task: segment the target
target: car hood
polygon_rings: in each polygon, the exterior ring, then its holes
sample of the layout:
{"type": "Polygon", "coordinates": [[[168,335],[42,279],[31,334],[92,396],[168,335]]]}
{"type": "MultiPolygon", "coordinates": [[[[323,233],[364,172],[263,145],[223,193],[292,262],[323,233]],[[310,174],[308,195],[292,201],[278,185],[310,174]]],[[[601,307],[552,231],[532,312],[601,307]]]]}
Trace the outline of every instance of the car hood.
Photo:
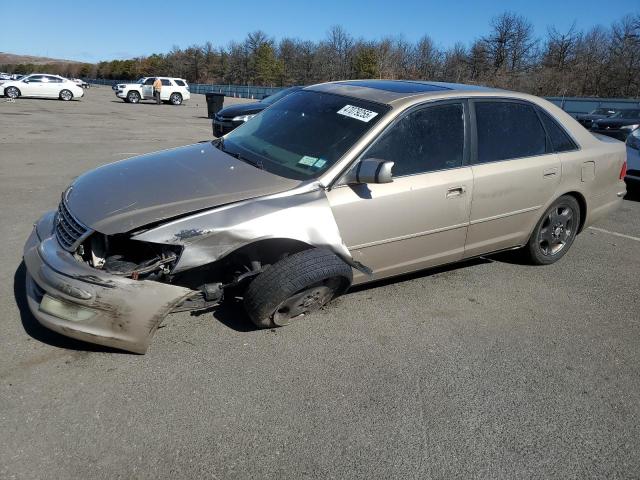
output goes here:
{"type": "Polygon", "coordinates": [[[259,101],[254,103],[238,104],[230,106],[220,110],[217,114],[218,116],[227,117],[233,117],[241,115],[246,115],[251,114],[258,113],[265,109],[268,105],[259,101]]]}
{"type": "Polygon", "coordinates": [[[282,192],[299,185],[299,181],[279,177],[229,156],[216,148],[211,141],[131,158],[103,166],[82,175],[76,179],[65,193],[67,207],[78,220],[93,229],[105,234],[124,233],[140,227],[193,212],[247,199],[282,192]]]}

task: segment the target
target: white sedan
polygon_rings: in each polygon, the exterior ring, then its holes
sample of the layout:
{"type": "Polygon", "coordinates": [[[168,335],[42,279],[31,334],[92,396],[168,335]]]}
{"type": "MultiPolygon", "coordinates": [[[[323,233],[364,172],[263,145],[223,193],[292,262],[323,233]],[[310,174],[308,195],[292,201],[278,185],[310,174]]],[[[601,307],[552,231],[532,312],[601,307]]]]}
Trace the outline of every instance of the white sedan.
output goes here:
{"type": "Polygon", "coordinates": [[[31,74],[19,80],[12,80],[4,82],[0,85],[0,91],[7,97],[11,98],[26,97],[49,98],[55,98],[66,101],[81,97],[85,94],[83,89],[70,80],[56,75],[40,74],[31,74]]]}

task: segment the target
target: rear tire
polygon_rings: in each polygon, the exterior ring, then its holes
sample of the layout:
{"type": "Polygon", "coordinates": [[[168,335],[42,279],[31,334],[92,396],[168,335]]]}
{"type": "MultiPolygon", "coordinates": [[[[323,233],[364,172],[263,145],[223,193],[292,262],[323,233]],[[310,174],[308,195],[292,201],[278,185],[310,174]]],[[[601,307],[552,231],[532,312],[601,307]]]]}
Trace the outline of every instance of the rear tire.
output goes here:
{"type": "Polygon", "coordinates": [[[72,92],[66,89],[65,89],[61,91],[59,95],[59,99],[65,101],[69,101],[73,99],[73,95],[72,92]]]}
{"type": "Polygon", "coordinates": [[[21,94],[20,90],[16,87],[9,87],[5,89],[4,94],[6,97],[14,99],[19,97],[21,94]]]}
{"type": "Polygon", "coordinates": [[[289,256],[269,267],[252,281],[244,294],[244,307],[252,322],[260,328],[271,328],[286,325],[320,308],[347,289],[352,280],[352,268],[330,250],[314,248],[299,252],[289,256]]]}
{"type": "Polygon", "coordinates": [[[557,199],[546,211],[537,224],[528,242],[523,251],[529,263],[536,265],[546,265],[554,263],[564,256],[571,246],[574,240],[580,225],[580,206],[574,197],[566,195],[557,199]]]}
{"type": "Polygon", "coordinates": [[[172,93],[170,96],[169,101],[170,101],[172,105],[178,105],[182,104],[183,100],[182,95],[179,93],[172,93]]]}
{"type": "Polygon", "coordinates": [[[139,93],[135,91],[130,91],[127,95],[126,100],[130,103],[136,104],[139,103],[141,98],[139,93]]]}

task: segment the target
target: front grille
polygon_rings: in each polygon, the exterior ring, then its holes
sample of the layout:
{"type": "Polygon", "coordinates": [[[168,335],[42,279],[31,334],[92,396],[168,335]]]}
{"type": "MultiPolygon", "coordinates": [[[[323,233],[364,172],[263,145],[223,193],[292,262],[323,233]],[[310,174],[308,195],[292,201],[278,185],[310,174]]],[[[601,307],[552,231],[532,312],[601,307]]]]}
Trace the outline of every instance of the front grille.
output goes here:
{"type": "Polygon", "coordinates": [[[59,205],[56,217],[55,233],[58,241],[63,248],[69,251],[75,251],[79,245],[92,231],[79,222],[79,221],[75,219],[68,209],[63,198],[59,205]]]}

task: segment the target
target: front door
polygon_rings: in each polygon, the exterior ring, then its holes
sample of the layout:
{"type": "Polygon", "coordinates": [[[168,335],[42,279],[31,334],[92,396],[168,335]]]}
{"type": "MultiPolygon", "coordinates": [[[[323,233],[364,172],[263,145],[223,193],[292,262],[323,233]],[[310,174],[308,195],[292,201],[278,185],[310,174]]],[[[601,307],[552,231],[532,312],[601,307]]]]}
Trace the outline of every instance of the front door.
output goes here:
{"type": "Polygon", "coordinates": [[[151,78],[147,78],[143,84],[143,85],[141,89],[143,98],[146,99],[152,99],[153,97],[153,84],[155,80],[155,77],[151,78]]]}
{"type": "Polygon", "coordinates": [[[471,257],[498,250],[524,244],[542,214],[542,210],[552,198],[558,186],[561,174],[560,161],[547,139],[545,131],[534,106],[525,102],[505,100],[475,100],[470,104],[474,107],[477,130],[477,155],[473,162],[474,189],[465,257],[471,257]]]}
{"type": "MultiPolygon", "coordinates": [[[[340,232],[354,259],[371,268],[375,279],[382,278],[461,259],[463,255],[473,187],[471,167],[467,165],[468,143],[466,101],[448,101],[414,108],[390,125],[361,157],[394,161],[392,183],[380,184],[338,185],[327,193],[340,232]]],[[[353,283],[360,283],[370,278],[356,271],[353,283]]]]}
{"type": "Polygon", "coordinates": [[[26,96],[33,97],[38,97],[43,96],[43,90],[44,86],[43,81],[43,75],[31,75],[25,79],[20,87],[21,94],[26,97],[26,96]]]}

